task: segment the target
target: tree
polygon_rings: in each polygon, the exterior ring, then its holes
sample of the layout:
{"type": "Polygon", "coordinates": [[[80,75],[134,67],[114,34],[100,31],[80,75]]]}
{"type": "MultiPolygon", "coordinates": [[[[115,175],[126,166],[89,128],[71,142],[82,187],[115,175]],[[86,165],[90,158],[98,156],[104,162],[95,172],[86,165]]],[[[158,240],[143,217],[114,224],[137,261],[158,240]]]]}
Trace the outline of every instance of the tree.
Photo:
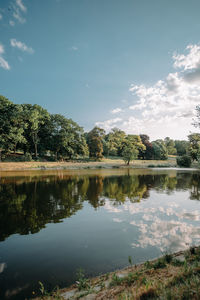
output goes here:
{"type": "Polygon", "coordinates": [[[26,128],[24,133],[25,137],[28,142],[24,149],[25,152],[29,151],[30,152],[34,152],[36,158],[37,156],[38,158],[38,146],[39,142],[43,143],[40,139],[40,133],[42,129],[42,127],[46,125],[45,124],[50,118],[50,117],[49,113],[45,109],[38,105],[24,104],[22,104],[23,112],[23,119],[25,123],[26,128]]]}
{"type": "Polygon", "coordinates": [[[88,155],[88,149],[84,135],[83,129],[75,122],[74,121],[63,116],[59,114],[54,114],[56,115],[51,115],[50,119],[50,123],[49,128],[50,126],[49,148],[54,154],[55,152],[56,159],[60,157],[62,158],[66,157],[71,159],[73,155],[81,155],[85,156],[88,155]]]}
{"type": "Polygon", "coordinates": [[[168,137],[166,137],[164,141],[165,145],[166,145],[167,149],[169,155],[176,155],[177,153],[177,151],[175,147],[175,142],[171,139],[168,137]]]}
{"type": "MultiPolygon", "coordinates": [[[[0,152],[3,151],[7,154],[10,150],[15,152],[19,143],[24,144],[26,143],[26,140],[24,136],[23,137],[25,127],[22,116],[22,107],[19,105],[14,104],[6,98],[5,97],[0,95],[0,152]]],[[[0,157],[1,159],[1,154],[0,157]]]]}
{"type": "Polygon", "coordinates": [[[137,159],[138,155],[138,151],[139,152],[133,144],[129,143],[128,145],[128,143],[124,146],[122,154],[123,158],[123,159],[128,166],[130,162],[130,161],[135,160],[133,159],[137,159]]]}
{"type": "Polygon", "coordinates": [[[153,158],[153,148],[152,143],[148,140],[150,139],[148,135],[142,134],[141,133],[140,137],[143,144],[146,148],[145,150],[141,149],[140,151],[139,149],[139,157],[143,159],[147,159],[148,160],[153,158]]]}
{"type": "Polygon", "coordinates": [[[190,157],[191,155],[192,160],[198,160],[198,158],[200,151],[200,134],[198,133],[193,133],[188,136],[189,142],[189,147],[188,149],[190,157]]]}
{"type": "Polygon", "coordinates": [[[189,145],[189,142],[184,140],[175,140],[175,146],[177,153],[178,156],[181,156],[187,154],[189,145]]]}
{"type": "Polygon", "coordinates": [[[153,141],[152,143],[154,155],[153,156],[155,160],[164,160],[168,159],[168,152],[164,142],[161,140],[155,140],[157,141],[153,141]]]}
{"type": "Polygon", "coordinates": [[[128,146],[129,147],[133,146],[136,150],[137,148],[138,154],[139,152],[140,151],[144,151],[146,148],[144,144],[143,144],[139,135],[127,135],[122,143],[121,152],[123,157],[123,153],[124,149],[128,146]]]}
{"type": "Polygon", "coordinates": [[[106,135],[105,139],[106,143],[106,151],[104,151],[107,155],[111,155],[116,156],[120,154],[120,151],[122,147],[122,143],[124,142],[126,134],[125,133],[125,132],[117,128],[113,128],[110,133],[106,135]]]}
{"type": "Polygon", "coordinates": [[[86,136],[88,146],[89,150],[89,156],[92,157],[99,159],[103,157],[103,138],[105,137],[105,133],[104,129],[102,129],[98,127],[94,127],[86,136]]]}

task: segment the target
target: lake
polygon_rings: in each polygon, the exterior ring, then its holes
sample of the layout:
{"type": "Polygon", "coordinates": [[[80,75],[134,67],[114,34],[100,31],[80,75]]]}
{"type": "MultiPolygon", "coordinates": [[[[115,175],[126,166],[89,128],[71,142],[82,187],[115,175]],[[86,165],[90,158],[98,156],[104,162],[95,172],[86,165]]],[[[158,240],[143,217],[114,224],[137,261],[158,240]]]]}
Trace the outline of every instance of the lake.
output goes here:
{"type": "Polygon", "coordinates": [[[128,257],[131,256],[134,264],[155,258],[165,253],[178,251],[200,243],[200,172],[196,170],[156,169],[98,169],[100,170],[60,171],[35,171],[0,173],[0,299],[21,299],[30,298],[33,291],[37,293],[39,289],[38,281],[42,282],[47,290],[56,286],[65,287],[75,282],[77,278],[77,272],[81,267],[87,276],[93,276],[128,266],[128,257]]]}

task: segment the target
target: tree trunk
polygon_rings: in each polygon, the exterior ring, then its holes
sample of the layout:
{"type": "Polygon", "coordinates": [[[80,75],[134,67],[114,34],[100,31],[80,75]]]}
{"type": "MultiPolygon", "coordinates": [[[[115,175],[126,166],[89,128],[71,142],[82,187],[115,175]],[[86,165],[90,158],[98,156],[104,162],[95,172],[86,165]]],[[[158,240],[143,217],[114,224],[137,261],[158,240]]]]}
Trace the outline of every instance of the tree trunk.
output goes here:
{"type": "Polygon", "coordinates": [[[34,144],[35,148],[35,157],[39,156],[38,155],[37,150],[37,143],[34,144]]]}

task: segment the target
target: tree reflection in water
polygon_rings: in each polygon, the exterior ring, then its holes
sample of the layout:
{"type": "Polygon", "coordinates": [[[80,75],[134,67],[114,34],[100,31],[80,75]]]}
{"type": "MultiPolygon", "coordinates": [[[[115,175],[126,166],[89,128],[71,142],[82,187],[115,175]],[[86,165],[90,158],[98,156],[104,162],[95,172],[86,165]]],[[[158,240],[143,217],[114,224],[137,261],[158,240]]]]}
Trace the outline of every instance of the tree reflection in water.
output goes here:
{"type": "Polygon", "coordinates": [[[174,175],[166,174],[133,175],[129,174],[118,176],[114,175],[110,176],[96,175],[66,175],[61,173],[60,176],[48,176],[28,178],[15,178],[11,179],[1,178],[0,187],[0,240],[4,240],[11,235],[16,233],[21,234],[27,234],[39,232],[48,223],[55,223],[62,222],[62,219],[70,217],[83,208],[83,201],[88,201],[94,209],[104,205],[106,197],[111,200],[113,206],[118,206],[123,204],[128,200],[133,203],[149,197],[150,190],[154,189],[158,192],[165,192],[169,194],[176,190],[190,190],[190,199],[200,200],[200,174],[191,172],[185,173],[180,172],[174,175]]]}

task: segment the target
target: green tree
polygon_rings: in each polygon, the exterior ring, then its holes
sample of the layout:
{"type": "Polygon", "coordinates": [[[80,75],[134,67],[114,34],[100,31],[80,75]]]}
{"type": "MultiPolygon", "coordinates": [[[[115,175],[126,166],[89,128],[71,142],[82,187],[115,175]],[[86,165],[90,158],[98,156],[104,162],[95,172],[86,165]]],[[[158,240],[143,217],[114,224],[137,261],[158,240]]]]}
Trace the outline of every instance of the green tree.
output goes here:
{"type": "Polygon", "coordinates": [[[38,158],[38,146],[39,142],[42,143],[42,141],[40,138],[40,133],[45,125],[45,124],[50,118],[50,117],[49,113],[45,109],[38,105],[24,104],[22,104],[23,112],[23,119],[25,123],[26,128],[24,133],[25,137],[28,142],[25,146],[24,149],[25,152],[34,152],[36,158],[37,156],[38,158]]]}
{"type": "Polygon", "coordinates": [[[106,135],[105,139],[106,141],[107,151],[103,151],[108,155],[116,156],[120,154],[120,151],[122,147],[122,143],[124,142],[126,134],[125,133],[125,132],[117,128],[113,128],[110,133],[106,135]]]}
{"type": "Polygon", "coordinates": [[[146,159],[148,160],[153,158],[153,147],[151,141],[150,143],[150,139],[148,135],[142,134],[141,133],[140,137],[143,144],[146,148],[144,151],[144,149],[140,149],[139,152],[139,158],[146,159]]]}
{"type": "Polygon", "coordinates": [[[88,147],[89,149],[89,153],[90,157],[93,157],[99,159],[103,157],[103,140],[105,136],[105,130],[98,127],[95,127],[86,135],[88,147]]]}
{"type": "Polygon", "coordinates": [[[192,160],[198,160],[198,158],[200,151],[200,134],[198,133],[193,133],[188,136],[189,142],[189,147],[188,149],[190,157],[191,155],[192,160]]]}
{"type": "MultiPolygon", "coordinates": [[[[23,121],[22,114],[22,109],[20,105],[13,104],[13,103],[3,96],[0,95],[0,152],[4,151],[6,154],[10,151],[16,151],[18,145],[21,144],[25,144],[26,140],[24,136],[24,131],[25,125],[23,121]]],[[[1,159],[1,154],[0,157],[1,159]]]]}
{"type": "Polygon", "coordinates": [[[176,155],[177,153],[177,151],[175,147],[175,142],[171,139],[168,137],[166,137],[164,141],[165,145],[166,145],[167,149],[169,155],[176,155]]]}
{"type": "Polygon", "coordinates": [[[146,148],[144,144],[143,144],[139,135],[127,135],[122,143],[122,145],[121,152],[123,157],[123,155],[124,149],[128,147],[129,149],[132,146],[134,148],[138,151],[139,154],[139,151],[144,151],[146,148]]]}
{"type": "Polygon", "coordinates": [[[50,127],[49,146],[49,150],[55,153],[56,159],[61,158],[67,158],[71,159],[72,156],[79,155],[88,156],[88,149],[84,135],[83,129],[74,121],[63,116],[59,114],[54,114],[56,115],[51,115],[50,120],[49,129],[50,127]]]}
{"type": "Polygon", "coordinates": [[[128,166],[132,160],[137,159],[138,155],[138,151],[139,152],[133,144],[129,143],[130,144],[127,144],[124,146],[122,154],[123,158],[123,159],[128,166]]]}
{"type": "Polygon", "coordinates": [[[168,158],[168,152],[164,142],[163,141],[163,140],[158,139],[160,140],[153,141],[152,143],[154,155],[154,159],[157,160],[167,160],[168,158]]]}
{"type": "Polygon", "coordinates": [[[189,145],[189,142],[184,140],[175,140],[175,146],[178,156],[181,156],[187,154],[189,145]]]}

